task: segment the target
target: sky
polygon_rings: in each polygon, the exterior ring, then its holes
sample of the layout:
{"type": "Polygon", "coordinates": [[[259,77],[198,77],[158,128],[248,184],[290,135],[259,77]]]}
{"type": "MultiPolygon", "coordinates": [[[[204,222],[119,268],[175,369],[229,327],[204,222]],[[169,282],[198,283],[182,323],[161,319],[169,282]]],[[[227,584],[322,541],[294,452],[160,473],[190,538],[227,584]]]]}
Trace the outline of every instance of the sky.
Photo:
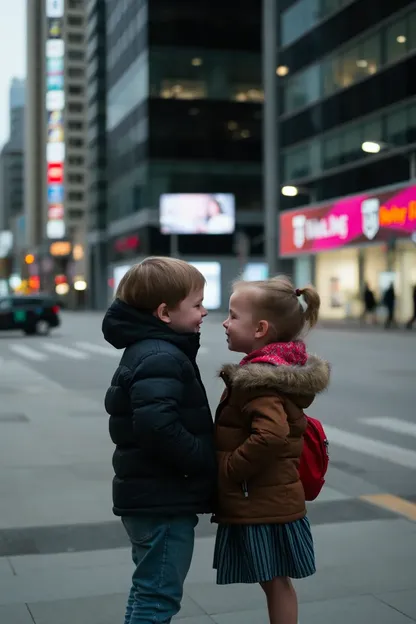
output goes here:
{"type": "Polygon", "coordinates": [[[0,148],[7,141],[9,134],[9,90],[10,82],[13,77],[24,78],[26,73],[26,0],[0,0],[0,112],[0,148]]]}

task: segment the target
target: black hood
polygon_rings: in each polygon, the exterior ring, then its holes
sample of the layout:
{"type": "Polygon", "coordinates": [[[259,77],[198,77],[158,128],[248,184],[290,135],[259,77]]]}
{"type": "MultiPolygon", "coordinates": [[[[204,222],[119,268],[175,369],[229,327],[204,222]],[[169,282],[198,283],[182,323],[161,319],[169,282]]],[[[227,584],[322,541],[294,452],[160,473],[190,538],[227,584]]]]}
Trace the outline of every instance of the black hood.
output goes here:
{"type": "Polygon", "coordinates": [[[135,343],[149,339],[163,340],[172,343],[184,352],[190,359],[195,359],[200,345],[200,333],[178,333],[171,329],[169,325],[160,320],[151,313],[138,310],[116,299],[108,309],[103,320],[102,326],[102,330],[105,340],[117,349],[123,349],[135,343]]]}

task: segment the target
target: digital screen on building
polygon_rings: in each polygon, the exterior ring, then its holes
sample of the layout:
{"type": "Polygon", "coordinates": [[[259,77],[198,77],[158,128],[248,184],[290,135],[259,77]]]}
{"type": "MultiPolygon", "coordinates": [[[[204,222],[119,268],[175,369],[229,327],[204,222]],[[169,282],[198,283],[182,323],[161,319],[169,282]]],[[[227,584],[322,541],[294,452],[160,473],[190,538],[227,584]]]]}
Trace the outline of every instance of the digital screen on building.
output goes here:
{"type": "Polygon", "coordinates": [[[280,216],[280,256],[294,256],[332,250],[349,245],[367,243],[373,241],[388,241],[394,238],[411,236],[416,230],[416,185],[381,191],[371,194],[367,193],[343,198],[332,202],[283,212],[280,216]]]}
{"type": "Polygon", "coordinates": [[[47,124],[46,133],[47,138],[46,149],[47,173],[47,213],[46,236],[50,239],[61,239],[65,237],[65,213],[64,208],[65,192],[64,183],[65,161],[65,141],[64,118],[65,103],[64,78],[64,56],[65,46],[63,38],[63,32],[64,0],[45,0],[47,38],[45,47],[46,59],[46,82],[45,107],[47,124]]]}
{"type": "Polygon", "coordinates": [[[161,233],[166,234],[233,234],[235,227],[235,198],[233,194],[203,194],[163,194],[160,198],[159,212],[161,233]]]}

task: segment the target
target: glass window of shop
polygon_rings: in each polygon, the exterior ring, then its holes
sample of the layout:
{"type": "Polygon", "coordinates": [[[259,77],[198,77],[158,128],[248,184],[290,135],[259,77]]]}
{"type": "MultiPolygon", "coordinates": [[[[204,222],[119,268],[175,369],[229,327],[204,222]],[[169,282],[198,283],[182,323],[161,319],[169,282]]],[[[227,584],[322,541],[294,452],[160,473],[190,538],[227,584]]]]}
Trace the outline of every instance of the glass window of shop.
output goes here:
{"type": "Polygon", "coordinates": [[[285,113],[304,107],[316,101],[320,96],[320,66],[317,64],[310,66],[305,70],[297,74],[287,81],[287,84],[284,90],[284,105],[285,113]]]}
{"type": "Polygon", "coordinates": [[[154,98],[191,100],[196,99],[205,99],[228,100],[246,102],[260,102],[264,99],[262,86],[261,69],[261,58],[259,54],[241,53],[237,54],[226,52],[171,48],[161,48],[155,47],[150,52],[150,95],[154,98]]]}
{"type": "Polygon", "coordinates": [[[338,166],[342,164],[342,149],[343,137],[341,132],[333,133],[323,140],[322,157],[322,165],[324,170],[332,168],[338,166]]]}

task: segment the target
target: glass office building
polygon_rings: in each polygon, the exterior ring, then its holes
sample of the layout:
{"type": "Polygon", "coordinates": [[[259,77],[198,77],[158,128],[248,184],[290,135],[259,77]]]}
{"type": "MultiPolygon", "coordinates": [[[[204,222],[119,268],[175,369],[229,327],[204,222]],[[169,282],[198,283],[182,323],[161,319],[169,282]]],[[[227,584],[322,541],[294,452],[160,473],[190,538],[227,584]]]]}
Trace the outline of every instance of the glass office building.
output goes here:
{"type": "Polygon", "coordinates": [[[416,280],[416,248],[412,240],[416,224],[412,190],[406,192],[406,201],[400,188],[415,185],[416,113],[416,84],[413,78],[416,67],[416,5],[408,0],[374,2],[370,0],[299,0],[282,3],[280,16],[280,47],[278,52],[280,105],[281,173],[283,184],[298,187],[299,193],[295,198],[282,198],[283,208],[304,207],[293,214],[293,232],[288,230],[287,219],[283,218],[281,234],[286,240],[298,239],[296,252],[281,241],[282,254],[297,258],[298,279],[313,278],[323,294],[324,315],[338,318],[358,314],[363,283],[368,281],[380,299],[388,281],[395,281],[398,316],[404,319],[410,314],[412,285],[416,280]],[[355,217],[353,203],[360,209],[360,200],[371,200],[374,208],[374,226],[371,232],[365,217],[369,202],[357,214],[362,223],[360,232],[354,237],[330,230],[335,220],[330,221],[328,215],[344,216],[351,233],[355,217]],[[397,216],[394,208],[402,208],[403,223],[392,223],[397,216]],[[383,194],[384,187],[392,188],[390,199],[383,194]],[[364,142],[369,143],[370,154],[362,149],[364,142]],[[322,214],[316,211],[320,205],[327,209],[322,214]],[[314,245],[309,245],[308,236],[314,240],[314,245]],[[342,199],[351,196],[351,200],[342,203],[342,199]],[[331,239],[338,235],[337,244],[331,239]]]}
{"type": "MultiPolygon", "coordinates": [[[[207,0],[198,2],[161,0],[129,0],[122,2],[107,0],[105,7],[106,34],[105,41],[106,79],[102,83],[105,94],[104,100],[90,92],[90,133],[94,132],[93,108],[98,106],[97,100],[106,101],[106,224],[90,223],[90,244],[105,236],[109,284],[113,279],[113,267],[124,266],[147,254],[168,254],[170,250],[169,236],[159,233],[159,197],[165,193],[231,193],[235,195],[238,227],[254,240],[262,231],[262,195],[261,162],[263,94],[261,72],[261,8],[256,0],[246,0],[237,7],[207,0]]],[[[183,257],[234,255],[235,243],[233,235],[179,236],[179,251],[183,257]]],[[[97,69],[97,59],[91,48],[89,75],[97,69]]],[[[96,12],[89,15],[91,34],[97,24],[96,12]]],[[[262,253],[261,243],[256,245],[252,252],[262,253]]]]}

